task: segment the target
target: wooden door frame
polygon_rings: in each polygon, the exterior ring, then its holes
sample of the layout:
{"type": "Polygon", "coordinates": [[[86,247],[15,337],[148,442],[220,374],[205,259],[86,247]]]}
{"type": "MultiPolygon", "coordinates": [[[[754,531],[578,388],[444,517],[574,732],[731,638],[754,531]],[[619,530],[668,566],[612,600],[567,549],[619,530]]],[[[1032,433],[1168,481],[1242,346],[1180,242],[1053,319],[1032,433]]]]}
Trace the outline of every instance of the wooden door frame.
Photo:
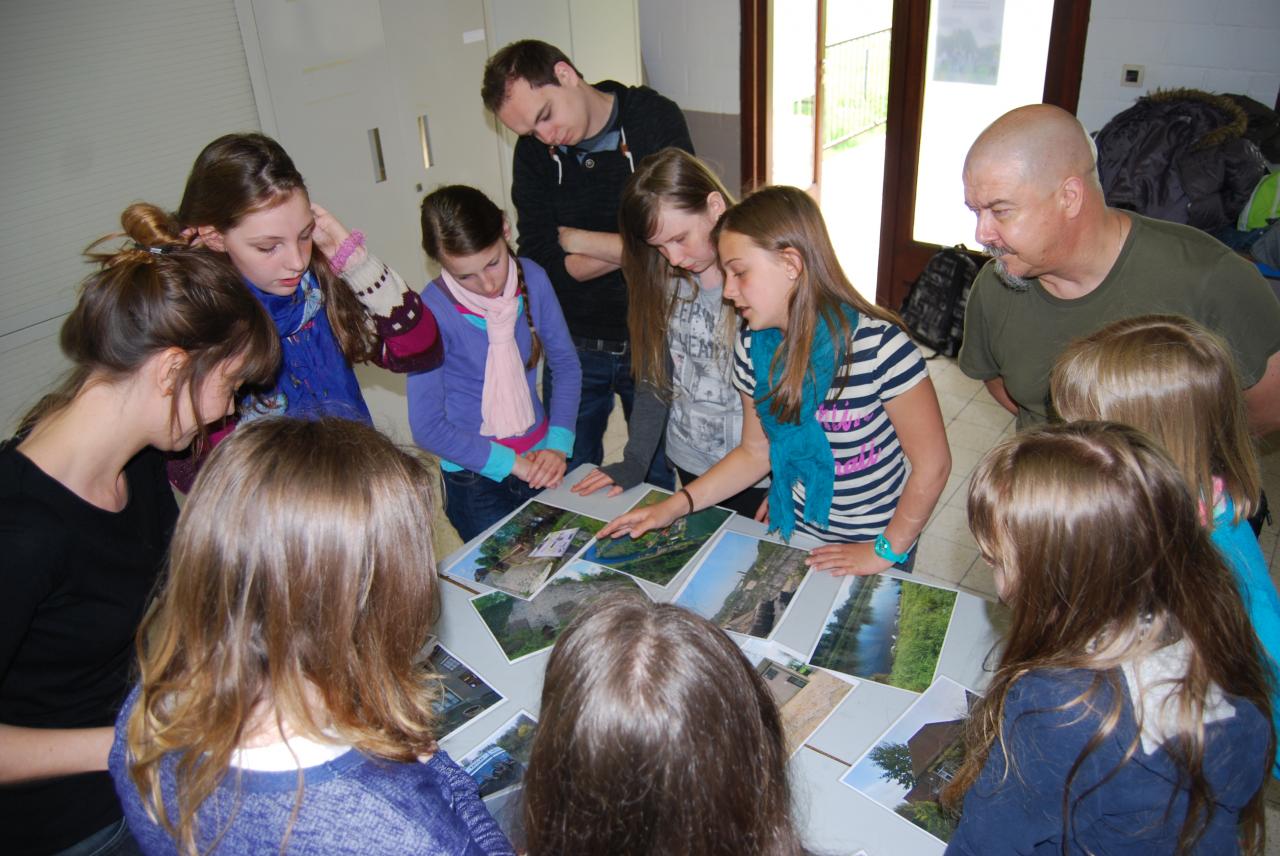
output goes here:
{"type": "MultiPolygon", "coordinates": [[[[919,162],[918,139],[923,107],[930,0],[894,0],[892,22],[894,35],[890,59],[889,103],[881,222],[881,236],[876,298],[878,304],[899,307],[909,288],[938,246],[916,242],[911,238],[915,205],[915,185],[919,162]]],[[[768,0],[741,0],[741,58],[742,192],[764,184],[767,171],[768,0]]],[[[1043,101],[1075,113],[1078,103],[1091,0],[1056,0],[1052,14],[1043,101]]]]}

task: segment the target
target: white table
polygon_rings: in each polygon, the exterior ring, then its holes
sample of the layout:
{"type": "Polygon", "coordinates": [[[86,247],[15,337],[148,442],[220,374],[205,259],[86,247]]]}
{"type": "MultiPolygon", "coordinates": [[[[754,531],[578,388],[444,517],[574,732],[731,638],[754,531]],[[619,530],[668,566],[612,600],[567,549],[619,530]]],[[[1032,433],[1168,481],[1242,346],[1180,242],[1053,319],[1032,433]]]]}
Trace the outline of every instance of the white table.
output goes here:
{"type": "MultiPolygon", "coordinates": [[[[824,854],[850,854],[862,849],[870,856],[942,854],[943,844],[838,780],[918,696],[911,692],[863,680],[793,757],[790,766],[797,822],[811,851],[824,854]]],[[[473,592],[448,580],[442,585],[442,612],[434,631],[443,645],[465,661],[504,696],[504,700],[440,742],[453,758],[460,759],[522,708],[537,716],[544,670],[550,647],[515,664],[510,664],[468,602],[473,592]]],[[[989,678],[982,665],[999,636],[991,621],[993,603],[963,591],[957,593],[953,618],[939,660],[937,672],[981,693],[989,678]]],[[[840,579],[816,572],[798,593],[773,639],[805,655],[813,648],[840,585],[840,579]]],[[[624,511],[651,487],[644,484],[609,499],[602,491],[589,497],[574,495],[568,488],[592,469],[585,465],[567,476],[562,485],[539,496],[552,504],[608,521],[624,511]]],[[[701,558],[702,550],[667,587],[638,581],[656,601],[670,601],[701,558]]],[[[766,534],[764,524],[735,515],[725,529],[758,536],[766,534]]],[[[518,800],[498,798],[489,805],[496,814],[518,811],[518,800]]],[[[954,587],[928,576],[928,569],[918,563],[912,575],[889,574],[954,587]]],[[[440,563],[442,568],[490,534],[487,530],[440,563]]],[[[810,548],[820,543],[800,534],[791,540],[792,547],[810,548]]]]}

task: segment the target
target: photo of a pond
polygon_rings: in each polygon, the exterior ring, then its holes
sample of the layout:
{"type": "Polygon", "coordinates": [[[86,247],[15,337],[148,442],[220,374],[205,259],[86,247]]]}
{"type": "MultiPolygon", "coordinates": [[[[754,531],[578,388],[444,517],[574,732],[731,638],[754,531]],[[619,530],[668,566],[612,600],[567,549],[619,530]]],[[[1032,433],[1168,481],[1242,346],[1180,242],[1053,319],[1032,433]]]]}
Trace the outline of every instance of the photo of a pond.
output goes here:
{"type": "Polygon", "coordinates": [[[920,693],[931,684],[954,608],[956,592],[928,585],[882,575],[850,576],[844,579],[809,661],[813,665],[920,693]]]}

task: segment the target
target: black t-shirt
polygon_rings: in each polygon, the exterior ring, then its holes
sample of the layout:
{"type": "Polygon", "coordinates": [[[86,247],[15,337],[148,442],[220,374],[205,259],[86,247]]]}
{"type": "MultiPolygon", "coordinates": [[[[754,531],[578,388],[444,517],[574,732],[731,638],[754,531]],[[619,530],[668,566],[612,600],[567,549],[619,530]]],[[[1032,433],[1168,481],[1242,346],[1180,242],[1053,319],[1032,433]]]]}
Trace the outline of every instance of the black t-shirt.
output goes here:
{"type": "MultiPolygon", "coordinates": [[[[165,559],[178,511],[159,452],[149,448],[134,457],[125,468],[129,502],[120,513],[96,508],[63,486],[16,450],[16,440],[0,445],[0,723],[35,728],[70,728],[110,726],[127,692],[134,652],[135,632],[165,559]]],[[[106,771],[0,787],[0,821],[8,853],[47,853],[67,847],[122,816],[106,771]]]]}

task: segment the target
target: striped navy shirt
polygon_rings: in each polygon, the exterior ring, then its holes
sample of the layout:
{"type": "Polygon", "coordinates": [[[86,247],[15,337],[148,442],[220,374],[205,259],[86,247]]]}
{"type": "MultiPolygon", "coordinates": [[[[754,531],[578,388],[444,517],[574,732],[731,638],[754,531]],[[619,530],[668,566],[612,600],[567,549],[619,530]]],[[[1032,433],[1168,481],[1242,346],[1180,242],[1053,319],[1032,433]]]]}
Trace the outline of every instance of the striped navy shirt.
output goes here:
{"type": "MultiPolygon", "coordinates": [[[[861,315],[851,348],[815,418],[823,425],[835,459],[834,489],[828,529],[823,530],[803,522],[804,489],[798,481],[793,487],[797,530],[826,541],[872,542],[890,522],[910,469],[883,404],[904,393],[928,376],[926,365],[917,347],[897,325],[861,315]],[[840,385],[844,377],[850,378],[841,390],[840,385]]],[[[735,348],[734,386],[754,399],[755,380],[750,355],[751,331],[744,326],[738,336],[735,348]]]]}

